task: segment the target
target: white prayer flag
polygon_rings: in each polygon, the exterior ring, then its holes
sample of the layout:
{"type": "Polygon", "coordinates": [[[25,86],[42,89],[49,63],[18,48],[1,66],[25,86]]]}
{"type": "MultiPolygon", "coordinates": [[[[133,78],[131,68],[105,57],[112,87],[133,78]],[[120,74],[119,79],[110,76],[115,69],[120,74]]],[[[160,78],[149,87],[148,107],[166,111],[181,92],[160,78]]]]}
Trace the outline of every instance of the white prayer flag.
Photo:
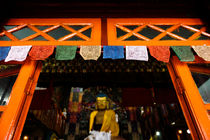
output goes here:
{"type": "Polygon", "coordinates": [[[24,61],[26,58],[30,49],[31,49],[32,45],[27,45],[29,46],[11,46],[11,48],[9,52],[7,58],[6,56],[5,62],[12,61],[12,60],[15,61],[24,61]]]}
{"type": "Polygon", "coordinates": [[[145,46],[126,46],[126,59],[129,60],[135,60],[148,61],[148,54],[147,47],[145,46]]]}
{"type": "Polygon", "coordinates": [[[210,61],[210,46],[192,46],[192,47],[199,57],[203,58],[205,61],[210,61]]]}

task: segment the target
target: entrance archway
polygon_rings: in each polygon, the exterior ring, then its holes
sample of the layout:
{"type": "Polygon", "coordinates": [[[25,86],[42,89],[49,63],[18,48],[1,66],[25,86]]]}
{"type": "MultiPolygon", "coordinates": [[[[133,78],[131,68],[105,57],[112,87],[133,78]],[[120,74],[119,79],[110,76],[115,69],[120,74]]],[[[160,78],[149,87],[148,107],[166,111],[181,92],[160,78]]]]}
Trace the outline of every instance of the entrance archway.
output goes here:
{"type": "MultiPolygon", "coordinates": [[[[209,34],[205,32],[205,27],[198,28],[195,26],[202,26],[202,22],[198,19],[122,19],[108,19],[107,22],[108,45],[122,45],[126,46],[133,45],[156,45],[169,46],[204,45],[209,45],[209,34]],[[176,31],[177,28],[184,33],[186,29],[192,32],[192,34],[180,35],[176,31]],[[151,36],[142,35],[150,29],[151,36]],[[123,35],[118,34],[121,30],[127,33],[123,35]],[[124,26],[138,26],[134,29],[130,28],[124,26]],[[155,35],[154,35],[156,31],[160,33],[155,35]],[[134,36],[135,38],[128,39],[134,36]]],[[[101,23],[100,19],[21,19],[11,19],[5,27],[5,30],[0,35],[1,37],[0,46],[4,47],[6,46],[29,45],[101,45],[101,23]],[[61,30],[63,29],[71,33],[61,35],[60,37],[50,32],[56,29],[61,30]],[[91,36],[85,35],[84,32],[91,27],[91,36]],[[75,35],[82,41],[78,41],[78,39],[69,40],[75,35]],[[82,28],[78,29],[70,26],[82,26],[82,28]],[[25,32],[30,33],[25,36],[22,36],[25,32]]],[[[209,115],[208,117],[209,104],[204,104],[190,72],[190,70],[187,64],[179,61],[178,58],[171,58],[168,67],[175,89],[189,127],[192,133],[194,139],[209,139],[209,115]]],[[[0,122],[1,126],[5,126],[3,131],[0,132],[0,136],[5,139],[19,138],[21,133],[31,100],[36,83],[42,66],[36,61],[27,60],[21,64],[23,64],[10,96],[10,99],[8,105],[0,107],[2,113],[0,122]],[[13,116],[9,113],[13,112],[13,116]]],[[[209,62],[195,61],[195,63],[207,63],[209,62]]],[[[9,64],[7,63],[1,62],[4,64],[9,64]]]]}

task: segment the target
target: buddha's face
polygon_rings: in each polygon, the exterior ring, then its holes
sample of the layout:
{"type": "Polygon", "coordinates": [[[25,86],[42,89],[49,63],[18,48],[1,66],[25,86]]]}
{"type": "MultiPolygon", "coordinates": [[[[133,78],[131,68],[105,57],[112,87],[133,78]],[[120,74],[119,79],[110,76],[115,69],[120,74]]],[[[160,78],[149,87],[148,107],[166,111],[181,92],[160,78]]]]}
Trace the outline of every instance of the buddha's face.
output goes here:
{"type": "Polygon", "coordinates": [[[108,102],[106,97],[97,97],[96,104],[98,109],[102,110],[107,109],[108,102]]]}

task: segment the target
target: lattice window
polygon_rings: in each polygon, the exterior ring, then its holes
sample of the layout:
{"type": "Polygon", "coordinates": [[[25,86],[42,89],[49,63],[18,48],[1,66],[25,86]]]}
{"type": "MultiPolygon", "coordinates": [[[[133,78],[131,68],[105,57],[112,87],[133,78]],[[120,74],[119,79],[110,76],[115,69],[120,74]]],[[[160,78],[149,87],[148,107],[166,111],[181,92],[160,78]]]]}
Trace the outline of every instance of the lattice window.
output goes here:
{"type": "Polygon", "coordinates": [[[32,45],[100,45],[101,43],[101,26],[100,19],[11,19],[7,24],[3,26],[3,32],[0,33],[0,46],[15,45],[23,45],[27,44],[32,45]]]}
{"type": "Polygon", "coordinates": [[[175,18],[169,19],[138,19],[134,18],[132,19],[108,19],[108,44],[111,45],[172,45],[202,45],[207,44],[205,45],[210,45],[210,34],[206,32],[206,27],[203,26],[202,22],[198,19],[173,19],[175,18]]]}

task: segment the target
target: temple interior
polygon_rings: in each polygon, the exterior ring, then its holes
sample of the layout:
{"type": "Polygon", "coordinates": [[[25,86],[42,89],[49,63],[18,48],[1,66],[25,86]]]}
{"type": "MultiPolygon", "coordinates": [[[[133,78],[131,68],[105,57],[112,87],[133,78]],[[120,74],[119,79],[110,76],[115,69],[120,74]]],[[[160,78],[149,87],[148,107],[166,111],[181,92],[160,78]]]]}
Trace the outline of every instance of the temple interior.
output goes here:
{"type": "Polygon", "coordinates": [[[43,62],[43,66],[26,121],[21,138],[36,139],[54,139],[77,140],[82,140],[89,135],[89,127],[90,113],[95,110],[97,110],[95,104],[97,94],[101,92],[107,94],[109,101],[109,109],[114,110],[117,116],[119,127],[119,137],[126,140],[147,140],[151,139],[158,140],[165,140],[169,139],[180,140],[188,140],[192,139],[180,106],[173,86],[165,63],[158,61],[151,57],[148,62],[139,61],[111,60],[105,60],[100,58],[96,61],[91,60],[85,61],[77,53],[76,59],[69,61],[63,61],[55,60],[53,56],[47,59],[43,62]]]}

